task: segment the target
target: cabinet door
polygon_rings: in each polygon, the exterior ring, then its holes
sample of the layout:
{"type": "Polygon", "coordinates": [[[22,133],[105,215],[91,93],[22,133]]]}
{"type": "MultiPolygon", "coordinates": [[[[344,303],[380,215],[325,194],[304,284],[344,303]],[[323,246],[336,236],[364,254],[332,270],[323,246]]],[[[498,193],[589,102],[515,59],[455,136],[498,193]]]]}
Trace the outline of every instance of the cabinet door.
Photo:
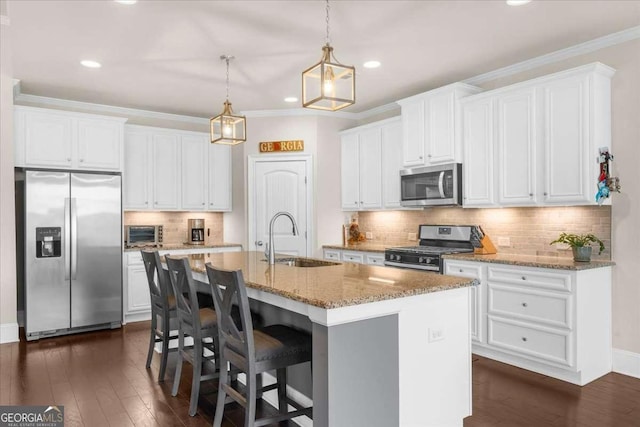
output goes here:
{"type": "Polygon", "coordinates": [[[74,122],[72,118],[68,116],[45,113],[33,112],[25,112],[24,123],[24,136],[25,162],[27,166],[42,166],[70,168],[72,165],[72,154],[73,126],[74,122]]]}
{"type": "Polygon", "coordinates": [[[157,210],[170,209],[178,209],[180,182],[179,169],[180,171],[180,156],[178,136],[174,134],[157,134],[153,136],[152,144],[153,160],[153,184],[154,188],[153,195],[153,208],[157,210]]]}
{"type": "Polygon", "coordinates": [[[231,146],[218,144],[208,144],[209,163],[208,210],[221,211],[232,211],[232,158],[231,160],[232,150],[231,146]]]}
{"type": "Polygon", "coordinates": [[[127,131],[125,137],[124,151],[123,190],[123,205],[125,210],[140,210],[152,208],[150,199],[151,191],[151,134],[147,132],[127,131]]]}
{"type": "Polygon", "coordinates": [[[544,107],[544,141],[545,177],[544,202],[549,203],[558,203],[562,204],[592,202],[596,189],[596,182],[589,182],[589,172],[588,167],[598,153],[588,153],[589,121],[589,86],[587,77],[562,79],[542,87],[544,107]]]}
{"type": "Polygon", "coordinates": [[[535,92],[533,88],[528,90],[509,94],[497,99],[498,118],[497,123],[497,133],[499,164],[498,170],[499,178],[498,198],[501,205],[531,205],[536,203],[535,169],[536,165],[536,147],[535,92]]]}
{"type": "Polygon", "coordinates": [[[360,209],[378,209],[382,207],[382,151],[381,132],[379,127],[375,127],[361,132],[359,139],[360,183],[360,209]]]}
{"type": "Polygon", "coordinates": [[[127,312],[132,312],[147,311],[151,309],[150,300],[150,292],[144,265],[137,266],[131,266],[127,267],[127,312]]]}
{"type": "Polygon", "coordinates": [[[424,101],[417,101],[414,103],[402,106],[403,144],[403,165],[406,167],[425,165],[424,128],[424,101]]]}
{"type": "Polygon", "coordinates": [[[386,124],[381,128],[382,144],[382,157],[383,177],[382,181],[383,193],[383,208],[400,208],[400,175],[399,173],[403,166],[403,160],[401,147],[402,145],[402,126],[400,121],[394,123],[386,124]]]}
{"type": "Polygon", "coordinates": [[[432,96],[425,100],[425,128],[426,164],[434,164],[450,163],[455,161],[455,101],[455,96],[453,92],[449,92],[432,96]]]}
{"type": "Polygon", "coordinates": [[[121,171],[123,124],[104,120],[83,118],[77,120],[78,138],[78,146],[77,167],[81,169],[121,171]]]}
{"type": "Polygon", "coordinates": [[[207,186],[207,175],[208,155],[207,157],[208,142],[206,137],[199,136],[183,135],[181,139],[181,176],[182,180],[181,203],[181,209],[186,210],[205,210],[206,206],[207,186]]]}
{"type": "Polygon", "coordinates": [[[493,103],[491,99],[482,99],[477,101],[468,102],[463,105],[463,130],[464,152],[463,172],[464,188],[463,206],[470,207],[492,206],[495,202],[494,195],[495,180],[494,175],[493,130],[493,103]]]}
{"type": "Polygon", "coordinates": [[[359,141],[358,134],[342,135],[341,150],[341,190],[342,209],[349,210],[356,210],[360,207],[359,181],[361,160],[359,157],[358,147],[359,141]]]}

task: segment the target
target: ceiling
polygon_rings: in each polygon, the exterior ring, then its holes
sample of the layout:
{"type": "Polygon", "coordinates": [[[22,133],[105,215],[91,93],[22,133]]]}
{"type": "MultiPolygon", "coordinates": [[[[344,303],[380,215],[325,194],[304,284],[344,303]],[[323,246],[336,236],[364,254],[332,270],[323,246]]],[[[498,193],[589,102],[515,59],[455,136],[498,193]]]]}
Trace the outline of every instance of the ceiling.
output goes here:
{"type": "MultiPolygon", "coordinates": [[[[325,38],[325,3],[321,1],[195,1],[141,0],[131,7],[112,1],[13,1],[8,1],[13,57],[13,76],[21,81],[21,91],[28,94],[200,117],[210,117],[220,113],[225,96],[225,63],[218,58],[223,54],[235,55],[230,71],[230,98],[236,111],[287,109],[301,106],[284,102],[286,96],[301,96],[301,71],[319,61],[325,38]],[[78,64],[81,59],[93,59],[102,63],[101,69],[88,69],[78,64]]],[[[364,1],[334,0],[330,4],[331,41],[338,61],[357,68],[357,103],[343,111],[359,112],[443,85],[461,80],[632,27],[640,24],[640,0],[625,1],[535,0],[525,6],[511,7],[501,0],[451,1],[364,1]],[[364,69],[361,63],[371,59],[382,61],[379,69],[364,69]]]]}

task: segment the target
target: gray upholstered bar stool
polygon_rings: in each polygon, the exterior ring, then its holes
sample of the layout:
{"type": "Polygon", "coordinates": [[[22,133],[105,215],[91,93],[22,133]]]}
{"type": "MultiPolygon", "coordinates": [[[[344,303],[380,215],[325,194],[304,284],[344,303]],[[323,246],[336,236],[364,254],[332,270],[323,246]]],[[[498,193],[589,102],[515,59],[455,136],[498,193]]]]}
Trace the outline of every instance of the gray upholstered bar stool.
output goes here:
{"type": "Polygon", "coordinates": [[[286,396],[286,387],[287,367],[298,364],[311,361],[312,344],[310,334],[282,325],[272,325],[258,330],[253,328],[245,284],[241,270],[231,271],[216,269],[208,262],[205,267],[211,287],[218,320],[220,359],[220,377],[215,416],[213,426],[217,427],[221,426],[224,408],[227,395],[245,408],[245,427],[262,426],[303,415],[312,416],[312,407],[306,408],[286,396]],[[267,418],[255,419],[257,393],[275,389],[278,389],[279,414],[267,418]],[[234,369],[246,373],[246,385],[244,395],[233,387],[229,377],[228,363],[234,369]],[[257,375],[270,370],[277,370],[277,380],[276,384],[257,390],[257,375]],[[234,303],[238,304],[241,321],[241,330],[237,327],[232,315],[232,308],[234,303]],[[288,413],[288,403],[296,409],[288,413]]]}
{"type": "Polygon", "coordinates": [[[155,343],[162,342],[162,352],[160,356],[160,366],[158,378],[158,382],[163,382],[165,375],[169,349],[169,341],[179,338],[177,335],[170,336],[170,330],[178,330],[177,319],[176,303],[167,274],[162,268],[159,255],[157,251],[148,251],[142,250],[141,253],[146,272],[150,293],[152,321],[148,354],[145,368],[150,369],[155,343]],[[160,322],[160,327],[158,327],[158,319],[160,322]]]}
{"type": "Polygon", "coordinates": [[[194,417],[196,412],[201,381],[217,378],[219,365],[216,360],[218,353],[217,348],[217,319],[215,311],[211,308],[200,308],[198,302],[196,288],[187,258],[175,258],[167,256],[165,258],[168,268],[168,273],[173,290],[176,297],[178,322],[179,321],[178,359],[172,391],[173,396],[177,396],[180,380],[183,361],[187,361],[193,365],[193,370],[189,414],[194,417]],[[215,372],[202,375],[203,363],[214,361],[215,372]],[[185,336],[191,336],[193,340],[193,348],[185,347],[184,342],[185,336]],[[203,350],[208,349],[213,355],[205,356],[203,350]]]}

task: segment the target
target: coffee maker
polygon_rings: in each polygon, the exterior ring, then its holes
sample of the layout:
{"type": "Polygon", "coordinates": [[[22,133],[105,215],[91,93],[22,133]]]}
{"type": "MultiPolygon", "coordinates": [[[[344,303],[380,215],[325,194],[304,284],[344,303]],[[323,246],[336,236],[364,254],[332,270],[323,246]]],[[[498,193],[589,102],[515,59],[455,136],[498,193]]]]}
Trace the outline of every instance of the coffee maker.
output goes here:
{"type": "Polygon", "coordinates": [[[205,240],[204,233],[204,219],[188,219],[188,233],[189,239],[188,243],[194,245],[203,245],[205,240]]]}

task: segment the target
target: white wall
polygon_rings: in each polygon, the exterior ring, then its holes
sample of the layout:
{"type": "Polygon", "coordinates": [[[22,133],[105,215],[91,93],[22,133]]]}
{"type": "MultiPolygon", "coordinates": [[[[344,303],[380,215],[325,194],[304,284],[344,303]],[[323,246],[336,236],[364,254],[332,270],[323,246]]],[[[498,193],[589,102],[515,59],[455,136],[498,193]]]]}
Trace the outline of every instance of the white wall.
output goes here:
{"type": "Polygon", "coordinates": [[[0,26],[0,237],[0,343],[18,341],[18,334],[16,299],[15,221],[14,176],[13,131],[13,90],[9,19],[7,15],[6,2],[2,0],[0,4],[0,13],[2,22],[0,26]]]}

